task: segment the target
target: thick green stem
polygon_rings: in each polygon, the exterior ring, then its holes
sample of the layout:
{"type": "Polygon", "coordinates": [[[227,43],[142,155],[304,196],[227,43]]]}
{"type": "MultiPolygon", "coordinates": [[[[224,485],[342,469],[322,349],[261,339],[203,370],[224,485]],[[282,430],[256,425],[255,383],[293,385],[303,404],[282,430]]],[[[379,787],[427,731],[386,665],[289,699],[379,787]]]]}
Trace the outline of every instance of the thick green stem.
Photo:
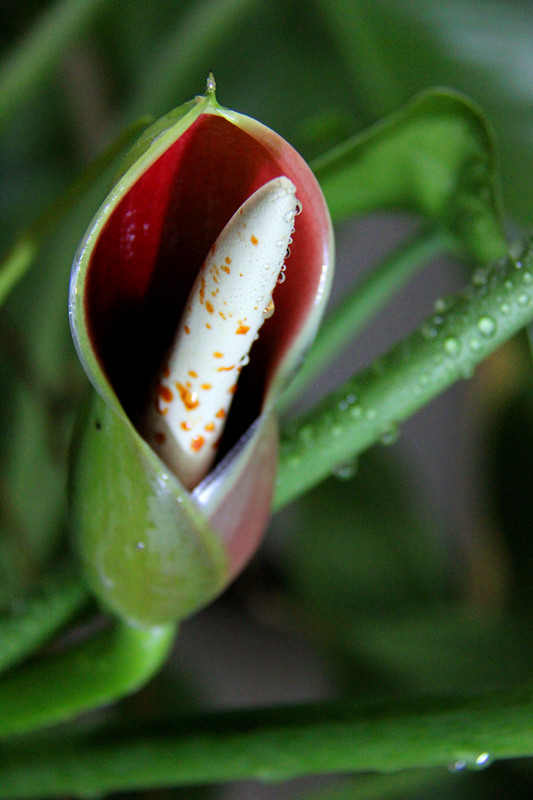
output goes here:
{"type": "Polygon", "coordinates": [[[388,256],[356,285],[349,295],[322,324],[320,332],[296,377],[283,394],[278,405],[279,410],[285,410],[335,357],[364,327],[369,321],[395,294],[410,277],[432,258],[443,251],[450,238],[440,231],[429,230],[422,233],[418,232],[408,241],[404,243],[394,252],[388,256]]]}
{"type": "Polygon", "coordinates": [[[377,441],[391,441],[395,436],[398,425],[460,378],[470,377],[478,364],[533,319],[533,255],[530,247],[518,261],[509,259],[495,265],[492,270],[476,274],[472,285],[463,294],[437,302],[436,313],[415,332],[313,409],[287,426],[282,436],[275,505],[278,509],[311,488],[341,464],[348,462],[377,441]]]}
{"type": "Polygon", "coordinates": [[[80,579],[73,571],[62,568],[45,580],[42,586],[30,598],[25,598],[21,607],[8,614],[0,615],[0,672],[8,669],[31,653],[47,640],[58,630],[87,602],[88,593],[80,579]]]}
{"type": "MultiPolygon", "coordinates": [[[[89,640],[64,653],[35,661],[12,672],[0,679],[0,737],[8,737],[16,734],[34,731],[40,728],[67,721],[82,713],[113,702],[143,686],[157,671],[167,656],[175,635],[175,626],[171,625],[148,629],[137,629],[123,623],[117,623],[114,628],[99,633],[89,640]]],[[[52,761],[60,768],[61,762],[53,757],[52,761]]],[[[4,783],[0,774],[0,787],[4,783]]]]}
{"type": "Polygon", "coordinates": [[[459,699],[441,698],[366,706],[355,705],[347,701],[294,707],[214,713],[195,718],[177,720],[164,728],[100,731],[94,736],[5,745],[0,773],[0,797],[8,800],[86,795],[160,787],[252,779],[278,781],[304,775],[354,771],[388,772],[423,766],[435,766],[478,769],[488,765],[493,758],[527,756],[533,753],[533,688],[526,688],[459,699]]]}

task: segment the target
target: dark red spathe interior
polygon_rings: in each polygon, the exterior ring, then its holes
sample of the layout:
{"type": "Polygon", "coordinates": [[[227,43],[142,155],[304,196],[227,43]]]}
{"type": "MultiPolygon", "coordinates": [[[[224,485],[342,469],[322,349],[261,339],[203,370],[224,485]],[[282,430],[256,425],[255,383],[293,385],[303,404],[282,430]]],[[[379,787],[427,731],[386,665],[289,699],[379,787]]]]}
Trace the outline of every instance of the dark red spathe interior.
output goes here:
{"type": "Polygon", "coordinates": [[[222,117],[205,112],[141,176],[111,214],[91,254],[85,289],[85,307],[89,334],[101,364],[127,413],[135,420],[142,410],[149,382],[158,369],[171,342],[196,275],[222,228],[248,196],[267,181],[284,173],[294,181],[303,209],[297,219],[284,283],[275,288],[275,315],[265,322],[251,354],[250,363],[241,376],[232,415],[239,420],[231,436],[239,435],[258,414],[265,388],[277,365],[303,324],[315,299],[323,264],[328,261],[328,221],[322,198],[308,166],[280,136],[261,127],[258,139],[222,117]]]}

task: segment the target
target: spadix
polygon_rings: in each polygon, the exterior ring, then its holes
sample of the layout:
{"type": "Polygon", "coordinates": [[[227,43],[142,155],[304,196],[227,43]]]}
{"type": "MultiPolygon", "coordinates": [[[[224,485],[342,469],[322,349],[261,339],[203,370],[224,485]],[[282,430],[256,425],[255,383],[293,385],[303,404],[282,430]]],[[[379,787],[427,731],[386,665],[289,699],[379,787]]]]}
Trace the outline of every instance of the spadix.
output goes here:
{"type": "Polygon", "coordinates": [[[215,459],[218,445],[237,385],[240,371],[247,364],[248,354],[272,304],[272,294],[284,263],[298,207],[295,185],[282,175],[270,181],[253,193],[241,206],[222,230],[204,262],[191,292],[175,338],[160,372],[153,383],[147,411],[142,426],[148,441],[187,489],[192,489],[206,475],[215,459]]]}

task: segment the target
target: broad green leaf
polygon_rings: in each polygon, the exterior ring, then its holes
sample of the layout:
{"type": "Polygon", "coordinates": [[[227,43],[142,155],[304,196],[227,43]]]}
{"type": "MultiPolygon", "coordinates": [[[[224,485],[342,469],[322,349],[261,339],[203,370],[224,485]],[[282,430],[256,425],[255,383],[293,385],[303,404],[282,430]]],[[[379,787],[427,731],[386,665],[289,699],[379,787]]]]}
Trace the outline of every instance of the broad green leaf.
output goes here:
{"type": "Polygon", "coordinates": [[[495,127],[501,148],[505,202],[514,216],[527,226],[531,226],[533,218],[533,194],[524,185],[523,176],[533,171],[533,141],[531,124],[533,101],[533,66],[531,5],[525,0],[504,3],[497,0],[427,0],[423,3],[412,0],[341,0],[332,4],[326,0],[314,0],[326,40],[332,45],[343,65],[343,74],[349,91],[356,94],[355,102],[365,125],[370,124],[408,99],[413,93],[430,85],[446,85],[465,93],[481,105],[495,127]]]}
{"type": "Polygon", "coordinates": [[[442,225],[457,238],[476,261],[486,263],[503,256],[507,249],[503,231],[492,133],[482,114],[466,98],[447,90],[433,89],[418,95],[406,105],[363,133],[346,142],[316,161],[313,165],[324,192],[334,221],[383,209],[401,209],[416,212],[442,225]]]}

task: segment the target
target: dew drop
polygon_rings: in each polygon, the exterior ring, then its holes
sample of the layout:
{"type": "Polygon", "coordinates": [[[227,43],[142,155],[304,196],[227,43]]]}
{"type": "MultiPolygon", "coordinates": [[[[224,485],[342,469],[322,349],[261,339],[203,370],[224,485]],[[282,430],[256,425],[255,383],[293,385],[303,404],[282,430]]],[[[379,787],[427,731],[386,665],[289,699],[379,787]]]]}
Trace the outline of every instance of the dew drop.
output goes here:
{"type": "Polygon", "coordinates": [[[398,440],[399,436],[399,430],[397,426],[391,426],[383,431],[380,437],[380,442],[384,445],[392,445],[398,440]]]}
{"type": "Polygon", "coordinates": [[[357,472],[358,463],[356,458],[347,461],[342,463],[336,466],[333,471],[333,474],[337,479],[346,481],[354,477],[357,472]]]}
{"type": "Polygon", "coordinates": [[[279,284],[283,284],[285,281],[286,280],[286,276],[284,272],[280,272],[277,279],[277,283],[279,284]]]}
{"type": "Polygon", "coordinates": [[[452,336],[449,336],[444,340],[443,345],[444,350],[447,356],[451,358],[456,358],[459,356],[461,349],[461,345],[460,340],[452,336]]]}
{"type": "Polygon", "coordinates": [[[297,199],[296,202],[296,207],[294,213],[295,217],[296,216],[302,213],[303,207],[301,201],[297,199]]]}
{"type": "Polygon", "coordinates": [[[518,295],[517,300],[518,305],[524,308],[528,306],[530,301],[530,297],[527,293],[522,293],[518,295]]]}
{"type": "Polygon", "coordinates": [[[522,279],[524,283],[524,284],[528,285],[532,283],[533,281],[533,276],[530,271],[526,270],[525,270],[522,275],[522,279]]]}
{"type": "Polygon", "coordinates": [[[472,769],[483,769],[490,765],[492,759],[488,752],[483,752],[477,756],[472,764],[466,763],[472,769]]]}
{"type": "Polygon", "coordinates": [[[352,419],[358,419],[361,417],[362,413],[362,409],[360,405],[357,404],[353,404],[349,410],[349,414],[352,419]]]}
{"type": "Polygon", "coordinates": [[[136,549],[139,550],[144,550],[146,546],[145,542],[139,541],[138,541],[136,545],[136,549]]]}
{"type": "Polygon", "coordinates": [[[482,346],[480,341],[476,338],[472,338],[469,342],[469,347],[472,352],[478,353],[482,346]]]}
{"type": "Polygon", "coordinates": [[[279,248],[285,246],[285,242],[283,239],[279,239],[281,240],[276,241],[275,246],[279,248]]]}
{"type": "Polygon", "coordinates": [[[246,354],[240,358],[239,361],[239,365],[242,367],[247,366],[250,360],[249,356],[250,355],[246,354]]]}
{"type": "Polygon", "coordinates": [[[466,760],[462,759],[460,759],[449,765],[449,768],[448,768],[450,772],[461,772],[465,770],[467,765],[467,764],[466,760]]]}
{"type": "Polygon", "coordinates": [[[496,333],[497,327],[496,323],[492,317],[486,315],[481,317],[480,317],[477,323],[477,327],[481,334],[486,338],[490,338],[496,333]]]}
{"type": "Polygon", "coordinates": [[[509,303],[503,302],[500,306],[500,312],[504,315],[508,315],[510,314],[512,309],[509,303]]]}
{"type": "Polygon", "coordinates": [[[370,421],[374,419],[377,415],[376,409],[372,408],[368,408],[365,413],[365,415],[366,419],[370,421]]]}
{"type": "Polygon", "coordinates": [[[334,425],[331,429],[331,436],[336,439],[340,438],[342,436],[343,432],[343,428],[339,425],[334,425]]]}
{"type": "Polygon", "coordinates": [[[275,311],[275,307],[273,299],[271,298],[268,304],[265,308],[263,312],[263,315],[264,319],[268,319],[273,316],[273,315],[275,311]]]}
{"type": "Polygon", "coordinates": [[[475,271],[472,277],[472,282],[474,286],[482,286],[486,284],[487,280],[487,268],[480,268],[475,271]]]}
{"type": "Polygon", "coordinates": [[[422,325],[421,330],[422,334],[425,339],[433,339],[437,336],[438,332],[431,322],[427,322],[422,325]]]}
{"type": "Polygon", "coordinates": [[[288,211],[284,216],[284,222],[288,223],[292,223],[294,220],[295,215],[295,211],[288,211]]]}
{"type": "Polygon", "coordinates": [[[456,298],[452,295],[443,297],[437,299],[434,304],[434,309],[435,313],[440,315],[450,310],[454,306],[456,302],[456,298]]]}

